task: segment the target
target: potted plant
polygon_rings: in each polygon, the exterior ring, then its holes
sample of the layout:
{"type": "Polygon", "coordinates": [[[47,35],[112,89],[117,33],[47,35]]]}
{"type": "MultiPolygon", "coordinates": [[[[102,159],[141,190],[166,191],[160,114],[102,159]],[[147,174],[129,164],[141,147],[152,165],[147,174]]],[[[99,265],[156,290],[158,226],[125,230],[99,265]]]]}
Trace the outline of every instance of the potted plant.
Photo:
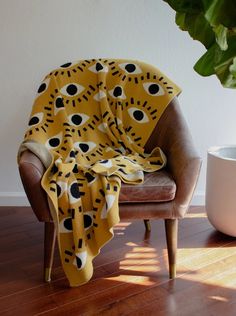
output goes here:
{"type": "MultiPolygon", "coordinates": [[[[218,78],[223,86],[229,88],[236,88],[236,0],[165,0],[176,12],[176,23],[182,31],[187,31],[193,39],[200,41],[206,48],[205,54],[198,60],[194,66],[194,70],[202,76],[209,76],[215,74],[218,78]]],[[[236,236],[236,228],[235,224],[236,218],[236,195],[235,191],[236,183],[236,145],[228,146],[213,147],[208,150],[207,172],[206,183],[206,209],[209,220],[215,228],[222,232],[232,236],[236,236]]]]}
{"type": "Polygon", "coordinates": [[[201,42],[205,47],[207,51],[196,63],[194,66],[194,70],[202,76],[209,76],[215,74],[218,78],[223,86],[229,88],[236,88],[236,0],[163,0],[166,2],[176,11],[176,17],[175,21],[181,30],[187,31],[192,38],[201,42]]]}

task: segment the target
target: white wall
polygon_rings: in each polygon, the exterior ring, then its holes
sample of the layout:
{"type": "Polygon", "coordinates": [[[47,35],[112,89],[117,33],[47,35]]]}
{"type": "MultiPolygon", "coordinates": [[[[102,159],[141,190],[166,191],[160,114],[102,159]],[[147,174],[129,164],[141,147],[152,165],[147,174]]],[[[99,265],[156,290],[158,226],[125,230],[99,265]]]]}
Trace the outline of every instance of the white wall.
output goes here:
{"type": "Polygon", "coordinates": [[[206,153],[208,146],[230,143],[236,143],[236,133],[235,120],[236,114],[235,91],[223,89],[215,77],[203,78],[197,75],[191,67],[204,50],[200,43],[194,41],[186,34],[177,28],[174,21],[174,13],[168,5],[161,0],[43,0],[0,0],[0,9],[0,138],[1,149],[0,180],[0,205],[18,205],[26,203],[16,164],[16,155],[18,147],[23,137],[36,89],[43,76],[50,70],[67,61],[96,57],[131,58],[143,60],[156,65],[184,89],[180,99],[183,110],[192,132],[195,143],[204,161],[200,179],[193,203],[201,203],[205,188],[206,153]]]}

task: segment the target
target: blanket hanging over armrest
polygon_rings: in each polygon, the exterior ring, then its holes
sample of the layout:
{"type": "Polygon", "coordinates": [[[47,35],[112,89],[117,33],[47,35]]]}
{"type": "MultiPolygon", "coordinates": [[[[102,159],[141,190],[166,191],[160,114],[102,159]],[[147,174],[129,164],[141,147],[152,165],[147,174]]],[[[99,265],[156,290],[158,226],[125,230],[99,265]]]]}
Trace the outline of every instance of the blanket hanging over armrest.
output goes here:
{"type": "Polygon", "coordinates": [[[67,63],[47,75],[39,87],[30,118],[24,140],[19,149],[19,155],[26,149],[30,150],[40,158],[46,168],[41,184],[47,194],[51,213],[58,232],[58,240],[61,259],[64,270],[71,286],[77,286],[87,282],[92,277],[93,271],[92,260],[100,251],[101,247],[113,237],[113,228],[119,221],[118,199],[121,181],[132,184],[142,183],[144,172],[152,172],[160,169],[166,164],[166,158],[160,148],[156,148],[150,153],[145,153],[144,146],[150,136],[162,114],[170,102],[182,90],[156,68],[140,61],[102,59],[81,61],[74,63],[67,63]]]}

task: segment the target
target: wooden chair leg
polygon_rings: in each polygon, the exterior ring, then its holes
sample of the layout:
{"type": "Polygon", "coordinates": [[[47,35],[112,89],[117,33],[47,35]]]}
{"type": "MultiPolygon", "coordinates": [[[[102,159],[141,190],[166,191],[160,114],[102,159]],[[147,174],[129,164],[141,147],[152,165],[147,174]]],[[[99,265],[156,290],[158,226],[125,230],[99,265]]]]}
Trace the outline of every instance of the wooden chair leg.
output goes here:
{"type": "Polygon", "coordinates": [[[56,230],[53,222],[45,222],[44,233],[44,278],[46,282],[50,282],[51,280],[51,273],[54,255],[55,244],[56,240],[56,230]]]}
{"type": "Polygon", "coordinates": [[[144,220],[144,226],[145,224],[146,231],[150,232],[151,230],[151,228],[150,221],[147,219],[144,220]]]}
{"type": "Polygon", "coordinates": [[[165,219],[165,225],[166,237],[168,254],[169,268],[169,275],[170,279],[174,279],[176,276],[176,265],[177,249],[178,229],[178,219],[165,219]]]}

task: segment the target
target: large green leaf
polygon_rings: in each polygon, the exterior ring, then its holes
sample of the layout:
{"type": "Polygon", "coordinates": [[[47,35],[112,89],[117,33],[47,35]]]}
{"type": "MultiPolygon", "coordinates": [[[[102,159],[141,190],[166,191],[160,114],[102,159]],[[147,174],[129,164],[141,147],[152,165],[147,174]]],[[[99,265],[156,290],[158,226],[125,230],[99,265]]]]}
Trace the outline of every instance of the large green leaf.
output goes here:
{"type": "Polygon", "coordinates": [[[216,61],[215,62],[215,72],[217,76],[220,80],[223,85],[224,86],[230,88],[236,88],[236,75],[235,71],[236,47],[236,36],[231,36],[228,40],[228,49],[225,51],[221,51],[216,61]]]}
{"type": "Polygon", "coordinates": [[[215,32],[216,40],[217,43],[222,50],[227,50],[228,46],[227,41],[227,37],[228,29],[224,26],[221,24],[213,28],[214,32],[215,32]]]}
{"type": "Polygon", "coordinates": [[[218,47],[215,43],[197,62],[194,66],[194,70],[198,73],[203,76],[209,76],[215,74],[215,57],[217,53],[218,47]]]}
{"type": "Polygon", "coordinates": [[[189,32],[190,36],[194,39],[199,41],[207,48],[211,46],[214,43],[215,39],[215,34],[211,27],[209,23],[205,18],[203,13],[188,13],[190,14],[176,12],[176,23],[182,30],[187,31],[189,32]]]}
{"type": "Polygon", "coordinates": [[[232,88],[236,88],[236,36],[232,36],[234,37],[229,38],[228,45],[228,50],[224,51],[220,49],[216,43],[201,57],[195,65],[194,68],[196,72],[203,76],[208,76],[216,74],[219,79],[224,87],[232,88]]]}
{"type": "Polygon", "coordinates": [[[203,4],[202,4],[201,0],[164,0],[166,2],[172,7],[175,11],[185,13],[194,13],[201,12],[203,8],[203,4]]]}
{"type": "Polygon", "coordinates": [[[227,27],[231,27],[235,26],[236,20],[236,1],[234,0],[202,0],[204,7],[205,16],[206,18],[212,26],[216,26],[220,24],[221,24],[227,27]]]}

